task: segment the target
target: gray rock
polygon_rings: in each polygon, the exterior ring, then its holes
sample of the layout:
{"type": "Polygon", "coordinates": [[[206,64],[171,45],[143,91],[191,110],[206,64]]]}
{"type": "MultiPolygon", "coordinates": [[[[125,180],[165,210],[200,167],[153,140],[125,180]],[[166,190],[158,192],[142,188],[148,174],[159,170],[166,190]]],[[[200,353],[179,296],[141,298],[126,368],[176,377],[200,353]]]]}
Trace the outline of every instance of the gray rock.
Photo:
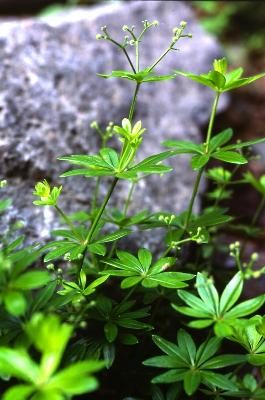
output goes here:
{"type": "MultiPolygon", "coordinates": [[[[160,26],[148,34],[141,58],[141,66],[145,67],[165,49],[172,35],[172,28],[182,20],[188,21],[188,31],[193,34],[193,39],[183,39],[178,45],[182,51],[170,53],[157,69],[158,73],[168,73],[176,68],[201,72],[208,71],[214,58],[220,56],[220,49],[213,38],[202,31],[191,10],[184,2],[166,1],[137,1],[128,3],[113,3],[92,8],[79,8],[45,20],[33,19],[2,23],[0,28],[0,135],[1,177],[8,180],[9,186],[0,194],[13,196],[13,206],[7,216],[6,223],[18,218],[25,220],[30,239],[46,240],[51,226],[55,227],[58,222],[50,208],[32,206],[32,191],[36,181],[46,178],[53,184],[64,184],[64,206],[67,211],[83,208],[89,210],[94,181],[81,178],[58,179],[67,166],[55,159],[61,155],[94,153],[98,150],[99,138],[90,127],[91,121],[96,120],[103,126],[112,121],[119,124],[123,117],[127,116],[133,91],[133,83],[115,79],[105,80],[97,77],[96,73],[128,68],[122,54],[108,42],[95,40],[96,33],[100,32],[100,26],[107,25],[113,36],[121,39],[124,33],[121,29],[122,24],[135,24],[137,28],[143,19],[160,20],[160,26]]],[[[138,159],[162,150],[160,142],[167,139],[201,140],[198,133],[209,117],[212,92],[180,77],[170,81],[143,85],[137,106],[136,119],[141,119],[147,131],[138,159]]],[[[171,161],[176,174],[150,177],[138,186],[131,210],[135,211],[146,207],[153,211],[164,210],[178,212],[186,208],[194,178],[188,164],[188,157],[180,156],[171,161]]],[[[128,191],[127,184],[120,182],[112,204],[121,207],[128,191]]],[[[106,180],[102,189],[102,196],[109,186],[106,180]]]]}

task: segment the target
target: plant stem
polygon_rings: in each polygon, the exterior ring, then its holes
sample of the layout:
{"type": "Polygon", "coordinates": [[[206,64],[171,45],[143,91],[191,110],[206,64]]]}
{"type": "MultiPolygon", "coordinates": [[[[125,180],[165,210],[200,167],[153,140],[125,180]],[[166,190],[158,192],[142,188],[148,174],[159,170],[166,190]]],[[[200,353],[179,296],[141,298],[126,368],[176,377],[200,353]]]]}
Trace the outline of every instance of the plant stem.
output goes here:
{"type": "Polygon", "coordinates": [[[124,206],[124,210],[123,213],[125,218],[127,215],[128,209],[130,205],[134,189],[135,189],[136,183],[137,182],[133,181],[127,198],[124,206]]]}
{"type": "Polygon", "coordinates": [[[260,203],[255,213],[251,222],[251,226],[254,226],[258,219],[265,205],[265,194],[262,198],[260,203]]]}
{"type": "MultiPolygon", "coordinates": [[[[199,171],[197,175],[193,190],[191,199],[189,204],[186,218],[184,226],[184,230],[186,231],[188,229],[193,208],[199,187],[202,175],[204,171],[204,167],[202,167],[199,171]]],[[[209,146],[211,138],[214,121],[216,114],[218,102],[220,95],[221,94],[217,92],[215,96],[213,104],[207,132],[207,134],[205,146],[205,153],[207,154],[209,150],[209,146]]]]}
{"type": "Polygon", "coordinates": [[[64,213],[58,205],[56,205],[54,206],[56,210],[62,218],[67,224],[70,228],[72,232],[75,236],[81,240],[81,238],[74,225],[67,215],[64,213]]]}
{"type": "Polygon", "coordinates": [[[172,48],[170,45],[161,56],[153,63],[149,69],[149,72],[151,72],[155,67],[167,54],[172,48]]]}
{"type": "Polygon", "coordinates": [[[135,44],[136,58],[136,72],[138,73],[140,68],[139,59],[139,41],[137,40],[135,44]]]}
{"type": "Polygon", "coordinates": [[[218,92],[216,92],[216,93],[213,104],[211,114],[209,123],[207,133],[206,143],[205,150],[206,154],[208,153],[209,149],[210,140],[211,138],[214,121],[216,115],[218,102],[220,97],[220,93],[218,92]]]}
{"type": "Polygon", "coordinates": [[[136,102],[138,93],[139,92],[140,84],[141,83],[137,83],[135,89],[131,105],[129,113],[129,118],[127,118],[131,121],[129,122],[132,122],[133,116],[135,109],[136,102]]]}
{"type": "Polygon", "coordinates": [[[105,197],[103,202],[95,218],[92,223],[89,231],[85,241],[85,244],[88,245],[96,228],[101,217],[109,200],[118,181],[118,178],[115,177],[108,192],[105,197]]]}
{"type": "Polygon", "coordinates": [[[136,71],[133,64],[127,51],[126,48],[119,43],[113,39],[112,38],[108,38],[108,40],[120,48],[124,53],[134,73],[136,73],[136,71]]]}

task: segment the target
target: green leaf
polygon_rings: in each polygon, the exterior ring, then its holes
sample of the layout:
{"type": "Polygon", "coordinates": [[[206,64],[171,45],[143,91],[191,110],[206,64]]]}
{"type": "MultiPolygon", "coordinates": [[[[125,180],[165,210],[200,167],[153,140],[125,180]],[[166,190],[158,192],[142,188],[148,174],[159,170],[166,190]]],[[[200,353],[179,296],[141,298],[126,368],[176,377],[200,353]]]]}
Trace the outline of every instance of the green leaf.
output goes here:
{"type": "Polygon", "coordinates": [[[76,395],[86,393],[94,390],[98,387],[98,383],[96,379],[88,375],[102,369],[104,363],[99,361],[93,360],[88,361],[81,361],[70,366],[64,369],[53,377],[46,386],[47,389],[56,389],[62,391],[68,395],[76,395]]]}
{"type": "Polygon", "coordinates": [[[110,168],[114,169],[118,168],[119,164],[119,157],[117,153],[114,149],[110,148],[103,148],[100,150],[100,154],[102,158],[110,168]]]}
{"type": "Polygon", "coordinates": [[[187,141],[170,140],[168,141],[161,142],[163,143],[161,144],[167,147],[173,147],[177,149],[177,152],[174,151],[174,154],[188,153],[203,154],[203,151],[200,145],[187,141]]]}
{"type": "Polygon", "coordinates": [[[222,354],[224,355],[217,356],[212,358],[201,365],[202,370],[203,369],[215,369],[222,368],[242,363],[246,362],[246,357],[245,355],[233,354],[222,354]]]}
{"type": "Polygon", "coordinates": [[[229,310],[236,302],[239,298],[242,292],[243,288],[243,281],[241,272],[238,272],[228,284],[225,288],[221,296],[220,301],[220,312],[223,313],[229,310]]]}
{"type": "Polygon", "coordinates": [[[199,367],[206,361],[212,357],[219,349],[222,341],[220,338],[214,337],[212,338],[211,338],[207,341],[202,343],[198,349],[196,356],[196,363],[199,367]]]}
{"type": "Polygon", "coordinates": [[[150,366],[160,368],[180,368],[184,366],[185,366],[185,364],[174,357],[161,355],[163,356],[156,356],[148,359],[143,362],[144,365],[146,366],[150,366]]]}
{"type": "Polygon", "coordinates": [[[166,340],[159,336],[155,335],[153,335],[152,338],[154,342],[162,351],[168,355],[173,357],[181,363],[184,363],[184,365],[189,366],[189,365],[188,361],[184,358],[182,354],[179,350],[179,347],[175,344],[166,340]]]}
{"type": "Polygon", "coordinates": [[[191,162],[191,166],[193,170],[197,170],[200,169],[205,166],[208,162],[210,158],[210,156],[206,154],[202,155],[196,155],[192,157],[191,162]]]}
{"type": "Polygon", "coordinates": [[[229,128],[225,130],[214,136],[210,141],[209,149],[210,151],[211,152],[215,150],[219,147],[231,140],[232,136],[233,136],[233,132],[231,128],[229,128]]]}
{"type": "Polygon", "coordinates": [[[12,200],[10,199],[3,199],[5,200],[1,200],[0,203],[0,213],[4,211],[12,204],[12,200]]]}
{"type": "Polygon", "coordinates": [[[240,318],[249,315],[253,313],[261,307],[264,303],[265,299],[265,295],[262,295],[255,298],[248,300],[245,301],[236,306],[225,314],[225,317],[230,319],[235,318],[240,318]]]}
{"type": "Polygon", "coordinates": [[[77,169],[68,171],[60,175],[60,177],[66,177],[77,176],[81,175],[86,177],[90,177],[109,176],[115,176],[115,172],[113,170],[107,169],[100,169],[90,170],[83,168],[85,169],[77,169]]]}
{"type": "Polygon", "coordinates": [[[177,304],[172,304],[173,309],[174,309],[182,314],[193,317],[200,318],[206,318],[210,316],[210,315],[207,311],[203,311],[193,308],[186,307],[175,305],[177,304]]]}
{"type": "Polygon", "coordinates": [[[182,380],[183,380],[187,370],[185,369],[173,369],[171,370],[159,375],[152,379],[151,383],[171,383],[178,382],[182,380]]]}
{"type": "Polygon", "coordinates": [[[211,319],[201,319],[203,320],[192,321],[187,324],[190,327],[196,329],[202,329],[207,327],[213,324],[213,320],[211,319]]]}
{"type": "Polygon", "coordinates": [[[146,249],[142,248],[138,250],[138,258],[145,271],[147,272],[151,264],[152,260],[152,255],[150,251],[146,249]]]}
{"type": "Polygon", "coordinates": [[[246,147],[251,146],[255,144],[261,143],[265,141],[265,137],[261,138],[259,138],[244,142],[240,142],[223,147],[223,150],[227,151],[228,150],[240,149],[246,147]]]}
{"type": "Polygon", "coordinates": [[[111,343],[115,340],[118,334],[118,330],[117,325],[111,322],[107,322],[104,326],[104,331],[106,339],[111,343]]]}
{"type": "Polygon", "coordinates": [[[39,368],[37,364],[33,361],[25,351],[17,349],[12,349],[4,347],[0,347],[0,370],[1,374],[8,375],[25,381],[31,383],[35,383],[38,378],[39,374],[39,368]]]}
{"type": "Polygon", "coordinates": [[[181,299],[188,305],[195,310],[199,311],[197,312],[207,313],[207,316],[211,316],[213,311],[211,306],[209,304],[205,303],[199,298],[191,293],[188,292],[183,290],[178,290],[178,294],[181,299]]]}
{"type": "Polygon", "coordinates": [[[185,373],[184,380],[184,387],[185,393],[189,396],[190,396],[195,393],[199,386],[201,382],[201,375],[200,371],[189,371],[185,373]]]}
{"type": "Polygon", "coordinates": [[[94,254],[99,254],[97,255],[105,256],[107,250],[105,246],[99,243],[92,243],[88,245],[87,248],[88,251],[94,254]]]}
{"type": "Polygon", "coordinates": [[[191,279],[195,276],[191,274],[184,274],[176,272],[164,272],[154,275],[150,275],[146,278],[143,281],[143,285],[144,287],[146,283],[150,282],[158,284],[164,287],[171,288],[180,288],[185,287],[188,285],[182,281],[185,280],[189,280],[191,279]],[[183,276],[186,275],[186,277],[183,276]]]}
{"type": "Polygon", "coordinates": [[[193,365],[195,361],[196,353],[196,347],[194,342],[192,338],[187,332],[182,329],[180,329],[177,336],[178,340],[178,345],[180,349],[180,350],[184,357],[189,363],[193,365]]]}
{"type": "Polygon", "coordinates": [[[26,301],[22,293],[17,291],[8,291],[8,292],[4,294],[4,303],[7,310],[10,314],[16,316],[22,315],[26,312],[27,305],[26,301]]]}
{"type": "Polygon", "coordinates": [[[213,82],[215,86],[218,90],[219,91],[223,89],[226,83],[226,81],[225,76],[221,73],[217,71],[210,71],[208,74],[209,79],[213,82]]]}
{"type": "Polygon", "coordinates": [[[30,385],[15,385],[7,390],[3,395],[3,396],[2,400],[27,400],[29,395],[34,391],[34,387],[30,385]]]}
{"type": "Polygon", "coordinates": [[[96,287],[104,283],[109,277],[110,276],[106,275],[101,277],[100,277],[96,279],[91,283],[87,286],[83,293],[84,295],[88,295],[94,292],[96,287]]]}
{"type": "Polygon", "coordinates": [[[237,164],[244,164],[248,162],[247,159],[240,154],[236,152],[230,151],[219,151],[217,152],[212,154],[211,156],[216,159],[219,160],[230,163],[237,164]]]}
{"type": "Polygon", "coordinates": [[[209,87],[215,91],[216,91],[216,88],[214,83],[212,80],[205,76],[199,75],[194,74],[178,70],[175,70],[176,73],[183,76],[188,78],[196,82],[209,87]]]}
{"type": "Polygon", "coordinates": [[[140,282],[141,282],[143,278],[138,276],[131,276],[133,277],[129,277],[125,279],[121,282],[121,287],[122,289],[126,289],[136,285],[140,282]]]}
{"type": "Polygon", "coordinates": [[[105,243],[115,241],[132,233],[132,231],[128,229],[122,229],[124,230],[119,230],[110,234],[105,235],[97,239],[96,239],[95,243],[105,243]]]}
{"type": "Polygon", "coordinates": [[[14,289],[28,290],[35,289],[45,285],[51,280],[50,274],[46,271],[30,271],[24,273],[14,280],[13,280],[11,284],[14,289]]]}
{"type": "Polygon", "coordinates": [[[219,303],[219,296],[217,291],[215,287],[212,282],[212,280],[205,275],[199,272],[197,275],[196,284],[197,289],[199,294],[201,298],[209,307],[214,314],[218,311],[219,303]]]}
{"type": "Polygon", "coordinates": [[[250,84],[258,79],[259,79],[265,76],[265,73],[261,73],[251,77],[246,78],[242,78],[235,80],[230,83],[226,85],[224,91],[226,91],[242,87],[243,86],[250,84]]]}
{"type": "Polygon", "coordinates": [[[236,390],[237,388],[237,386],[230,380],[226,377],[226,376],[208,371],[207,372],[203,371],[202,374],[202,379],[205,384],[209,384],[225,390],[236,390]]]}

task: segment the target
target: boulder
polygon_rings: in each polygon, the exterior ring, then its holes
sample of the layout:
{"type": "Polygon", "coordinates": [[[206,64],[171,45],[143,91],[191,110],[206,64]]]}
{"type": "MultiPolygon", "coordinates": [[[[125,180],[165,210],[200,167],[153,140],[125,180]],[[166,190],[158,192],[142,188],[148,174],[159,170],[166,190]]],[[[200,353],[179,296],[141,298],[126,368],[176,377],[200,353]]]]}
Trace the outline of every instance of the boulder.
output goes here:
{"type": "MultiPolygon", "coordinates": [[[[166,48],[172,35],[172,28],[185,19],[188,23],[188,32],[192,33],[194,39],[182,39],[178,44],[180,51],[171,52],[157,68],[157,73],[169,73],[175,68],[200,72],[208,71],[214,58],[220,56],[220,49],[215,40],[201,29],[190,7],[181,1],[134,1],[107,4],[86,8],[77,8],[42,20],[35,18],[2,22],[0,28],[0,178],[8,180],[8,186],[1,191],[1,197],[13,197],[13,205],[4,220],[5,225],[17,219],[25,220],[27,236],[32,240],[47,241],[50,229],[58,225],[58,221],[50,207],[36,207],[32,205],[34,183],[45,178],[53,185],[63,184],[63,206],[66,212],[80,209],[89,210],[95,183],[93,179],[77,178],[59,179],[59,175],[66,169],[67,165],[57,160],[58,156],[73,154],[89,154],[98,152],[100,138],[90,127],[90,123],[96,119],[103,128],[110,121],[120,124],[122,118],[127,116],[133,91],[133,83],[120,79],[104,80],[95,74],[120,69],[128,69],[127,62],[119,50],[110,43],[94,39],[102,25],[106,25],[113,36],[121,39],[125,33],[121,30],[122,24],[141,26],[141,21],[158,19],[161,25],[147,34],[141,56],[141,67],[145,68],[166,48]]],[[[141,120],[147,129],[139,155],[139,160],[149,155],[162,151],[160,142],[167,139],[200,141],[200,130],[207,122],[213,97],[211,91],[181,77],[169,81],[142,85],[135,118],[141,120]]],[[[131,212],[146,208],[156,212],[160,210],[179,212],[186,208],[195,176],[189,166],[189,156],[179,156],[170,161],[176,172],[161,177],[153,175],[137,186],[131,212]]],[[[111,203],[121,208],[128,191],[128,183],[120,182],[111,203]]],[[[101,194],[107,191],[109,180],[103,180],[101,194]]]]}

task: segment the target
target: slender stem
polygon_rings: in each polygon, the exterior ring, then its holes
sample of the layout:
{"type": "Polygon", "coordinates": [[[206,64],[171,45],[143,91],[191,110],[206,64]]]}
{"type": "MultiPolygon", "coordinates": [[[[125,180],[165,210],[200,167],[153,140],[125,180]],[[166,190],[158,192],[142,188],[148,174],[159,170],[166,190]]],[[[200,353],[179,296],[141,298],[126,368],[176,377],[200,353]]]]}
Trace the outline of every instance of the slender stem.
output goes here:
{"type": "Polygon", "coordinates": [[[194,204],[198,190],[202,175],[204,171],[204,168],[201,168],[198,173],[196,179],[193,189],[191,200],[190,200],[184,226],[184,231],[186,231],[187,230],[189,225],[192,212],[194,204]]]}
{"type": "Polygon", "coordinates": [[[89,231],[85,241],[86,245],[88,245],[90,240],[91,240],[93,234],[101,217],[109,200],[116,185],[118,181],[118,178],[114,178],[114,179],[108,192],[105,197],[103,202],[95,218],[92,223],[89,231]]]}
{"type": "Polygon", "coordinates": [[[167,54],[172,48],[171,44],[160,57],[153,63],[149,69],[149,72],[151,72],[155,67],[167,54]]]}
{"type": "Polygon", "coordinates": [[[124,206],[124,210],[123,213],[125,218],[127,215],[128,209],[130,205],[134,189],[135,189],[136,183],[137,182],[133,181],[127,198],[124,206]]]}
{"type": "Polygon", "coordinates": [[[126,48],[119,43],[113,39],[112,38],[108,38],[108,40],[120,48],[124,53],[134,73],[136,73],[136,71],[133,64],[127,51],[126,48]]]}
{"type": "Polygon", "coordinates": [[[136,102],[138,93],[139,92],[140,84],[141,83],[137,83],[135,89],[131,105],[129,113],[129,119],[131,123],[133,118],[133,117],[135,109],[136,102]]]}
{"type": "Polygon", "coordinates": [[[218,92],[216,92],[216,93],[213,104],[211,114],[209,123],[207,133],[206,143],[205,150],[206,154],[208,153],[209,149],[210,140],[211,138],[214,121],[216,115],[218,102],[220,97],[220,93],[218,92]]]}
{"type": "MultiPolygon", "coordinates": [[[[191,199],[189,205],[185,222],[184,227],[185,232],[188,228],[190,221],[194,204],[196,198],[200,183],[202,175],[204,171],[204,167],[202,167],[199,171],[197,175],[193,190],[191,199]]],[[[205,153],[207,154],[209,151],[209,146],[211,138],[213,128],[214,120],[216,115],[217,107],[220,95],[221,94],[217,92],[215,96],[213,104],[210,118],[208,127],[206,140],[205,147],[205,153]]]]}
{"type": "Polygon", "coordinates": [[[96,182],[96,184],[93,197],[92,202],[92,211],[95,210],[95,209],[97,205],[97,201],[99,189],[100,181],[100,177],[97,177],[96,182]]]}
{"type": "Polygon", "coordinates": [[[72,232],[73,233],[74,233],[77,238],[81,239],[81,238],[74,225],[70,219],[61,209],[58,205],[56,205],[54,206],[56,210],[62,218],[67,224],[70,228],[72,232]]]}
{"type": "Polygon", "coordinates": [[[137,40],[135,44],[136,58],[136,72],[138,73],[140,68],[139,57],[139,41],[137,40]]]}
{"type": "Polygon", "coordinates": [[[128,291],[126,295],[122,300],[122,303],[126,302],[131,296],[132,294],[135,290],[137,286],[138,285],[134,285],[131,289],[131,290],[128,291]]]}
{"type": "Polygon", "coordinates": [[[265,205],[265,194],[262,198],[262,199],[255,213],[251,222],[251,226],[254,226],[258,219],[265,205]]]}

